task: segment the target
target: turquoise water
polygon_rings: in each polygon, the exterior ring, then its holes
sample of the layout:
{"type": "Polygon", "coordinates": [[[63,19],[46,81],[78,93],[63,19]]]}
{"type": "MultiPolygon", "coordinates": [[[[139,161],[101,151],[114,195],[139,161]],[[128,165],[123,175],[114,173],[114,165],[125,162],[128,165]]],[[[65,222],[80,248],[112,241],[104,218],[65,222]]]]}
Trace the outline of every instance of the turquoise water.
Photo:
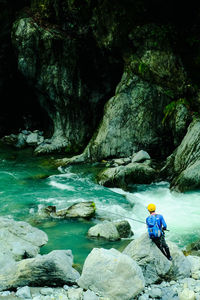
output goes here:
{"type": "Polygon", "coordinates": [[[167,234],[166,238],[175,242],[182,248],[192,241],[200,238],[200,223],[199,219],[200,211],[200,191],[197,191],[184,194],[170,193],[167,182],[162,182],[158,184],[146,185],[141,185],[137,186],[137,191],[129,192],[125,192],[120,189],[111,189],[100,186],[94,182],[94,175],[98,172],[100,167],[96,164],[83,166],[73,166],[69,167],[64,170],[55,168],[52,163],[55,157],[51,156],[34,157],[31,150],[15,150],[1,146],[0,151],[0,207],[1,215],[14,218],[16,220],[23,220],[43,230],[47,233],[49,240],[47,244],[41,249],[41,253],[47,253],[55,249],[71,249],[73,253],[75,263],[82,265],[86,257],[93,247],[98,247],[123,249],[130,240],[124,240],[117,242],[107,242],[103,240],[96,240],[87,238],[87,232],[89,228],[97,223],[102,219],[118,220],[127,219],[130,223],[136,238],[146,231],[146,225],[132,220],[132,218],[137,220],[144,221],[148,214],[146,207],[151,201],[157,205],[157,212],[163,214],[170,230],[167,234]],[[38,211],[42,207],[50,205],[56,205],[57,209],[65,208],[77,202],[91,200],[95,202],[97,209],[97,217],[89,221],[73,220],[45,219],[40,216],[38,211]]]}

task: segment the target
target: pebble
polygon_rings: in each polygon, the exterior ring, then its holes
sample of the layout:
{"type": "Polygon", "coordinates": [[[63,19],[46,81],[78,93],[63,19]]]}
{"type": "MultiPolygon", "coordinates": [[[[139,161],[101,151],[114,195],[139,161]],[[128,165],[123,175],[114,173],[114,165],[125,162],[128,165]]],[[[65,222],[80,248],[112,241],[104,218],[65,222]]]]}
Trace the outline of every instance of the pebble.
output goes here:
{"type": "Polygon", "coordinates": [[[19,297],[26,299],[30,299],[32,298],[30,288],[29,286],[25,286],[23,287],[18,289],[16,293],[16,296],[19,297]]]}

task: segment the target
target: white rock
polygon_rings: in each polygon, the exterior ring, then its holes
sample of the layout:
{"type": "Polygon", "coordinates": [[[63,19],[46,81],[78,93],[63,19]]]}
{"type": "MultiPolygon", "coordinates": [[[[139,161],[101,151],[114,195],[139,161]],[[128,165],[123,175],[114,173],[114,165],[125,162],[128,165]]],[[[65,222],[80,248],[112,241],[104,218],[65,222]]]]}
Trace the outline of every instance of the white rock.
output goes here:
{"type": "Polygon", "coordinates": [[[33,145],[33,146],[37,145],[38,141],[39,136],[38,138],[38,132],[34,132],[36,133],[32,133],[28,135],[26,139],[26,143],[29,145],[33,145]]]}
{"type": "Polygon", "coordinates": [[[140,150],[140,151],[133,155],[132,162],[140,162],[142,161],[151,159],[151,158],[147,152],[142,150],[140,150]]]}
{"type": "MultiPolygon", "coordinates": [[[[0,217],[0,257],[5,254],[11,256],[15,260],[21,260],[24,256],[29,257],[35,257],[38,253],[40,247],[47,243],[48,239],[46,233],[38,229],[33,227],[25,222],[18,222],[11,219],[7,219],[3,217],[0,217]]],[[[2,261],[4,260],[4,264],[9,261],[3,258],[2,261]]],[[[1,267],[2,270],[2,263],[1,267]]]]}
{"type": "Polygon", "coordinates": [[[30,287],[29,286],[25,286],[23,287],[18,289],[16,293],[16,296],[19,297],[26,299],[28,299],[32,298],[31,295],[30,287]]]}
{"type": "Polygon", "coordinates": [[[69,299],[70,300],[82,300],[83,290],[82,288],[77,288],[79,289],[75,288],[70,288],[67,293],[67,295],[69,299]]]}
{"type": "Polygon", "coordinates": [[[42,288],[40,291],[41,294],[44,295],[49,295],[53,294],[53,289],[51,288],[42,288]]]}
{"type": "Polygon", "coordinates": [[[11,292],[9,291],[2,291],[4,292],[0,292],[0,296],[7,296],[11,294],[11,292]]]}
{"type": "Polygon", "coordinates": [[[145,283],[143,275],[141,269],[134,260],[127,256],[114,249],[107,250],[102,248],[100,249],[94,248],[88,256],[85,261],[83,268],[82,274],[78,282],[81,287],[85,289],[89,289],[102,296],[107,297],[113,300],[128,300],[136,296],[144,289],[145,283]]]}
{"type": "Polygon", "coordinates": [[[200,257],[194,256],[187,256],[187,260],[188,259],[191,266],[191,274],[192,278],[196,279],[200,279],[200,257]]]}
{"type": "Polygon", "coordinates": [[[157,288],[152,288],[150,292],[149,291],[149,295],[152,297],[150,298],[160,298],[162,296],[162,292],[161,289],[157,288]]]}
{"type": "Polygon", "coordinates": [[[179,298],[179,300],[195,300],[196,296],[195,298],[195,294],[194,291],[192,291],[187,288],[185,289],[181,292],[178,294],[179,298]]]}
{"type": "Polygon", "coordinates": [[[83,300],[97,300],[100,298],[92,291],[88,290],[84,293],[83,300]]]}
{"type": "Polygon", "coordinates": [[[88,236],[91,237],[99,237],[104,238],[108,240],[112,240],[113,241],[121,239],[115,225],[111,222],[104,222],[99,224],[98,224],[90,228],[88,232],[88,236]]]}

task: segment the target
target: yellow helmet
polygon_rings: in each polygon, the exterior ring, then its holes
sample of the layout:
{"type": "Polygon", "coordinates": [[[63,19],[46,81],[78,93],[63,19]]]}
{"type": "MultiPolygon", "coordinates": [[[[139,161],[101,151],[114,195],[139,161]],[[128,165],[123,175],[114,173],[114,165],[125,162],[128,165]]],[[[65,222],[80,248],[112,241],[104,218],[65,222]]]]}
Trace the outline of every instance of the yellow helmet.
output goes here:
{"type": "Polygon", "coordinates": [[[155,204],[149,204],[147,208],[149,212],[153,212],[157,209],[156,208],[155,204]]]}

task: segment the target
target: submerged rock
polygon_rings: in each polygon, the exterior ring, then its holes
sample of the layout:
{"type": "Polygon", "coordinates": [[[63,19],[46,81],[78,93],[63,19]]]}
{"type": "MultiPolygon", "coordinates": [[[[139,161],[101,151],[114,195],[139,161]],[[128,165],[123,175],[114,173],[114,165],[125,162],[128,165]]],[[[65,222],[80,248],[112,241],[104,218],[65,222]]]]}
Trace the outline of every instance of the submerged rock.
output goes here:
{"type": "Polygon", "coordinates": [[[91,201],[87,201],[89,202],[82,202],[74,204],[68,208],[57,211],[56,210],[56,215],[57,217],[68,218],[84,218],[88,219],[93,217],[95,213],[95,203],[91,201]]]}
{"type": "Polygon", "coordinates": [[[39,211],[38,212],[40,216],[46,218],[44,217],[60,218],[83,218],[88,219],[92,218],[95,214],[96,209],[95,204],[93,201],[86,201],[88,202],[84,202],[76,203],[65,209],[59,210],[57,212],[56,206],[39,207],[39,211]]]}
{"type": "Polygon", "coordinates": [[[129,300],[137,296],[144,288],[145,283],[143,275],[141,269],[134,260],[127,256],[114,249],[107,250],[94,248],[88,256],[84,264],[83,269],[82,275],[78,281],[79,286],[85,289],[89,288],[93,291],[100,294],[101,296],[106,297],[113,300],[129,300]]]}

